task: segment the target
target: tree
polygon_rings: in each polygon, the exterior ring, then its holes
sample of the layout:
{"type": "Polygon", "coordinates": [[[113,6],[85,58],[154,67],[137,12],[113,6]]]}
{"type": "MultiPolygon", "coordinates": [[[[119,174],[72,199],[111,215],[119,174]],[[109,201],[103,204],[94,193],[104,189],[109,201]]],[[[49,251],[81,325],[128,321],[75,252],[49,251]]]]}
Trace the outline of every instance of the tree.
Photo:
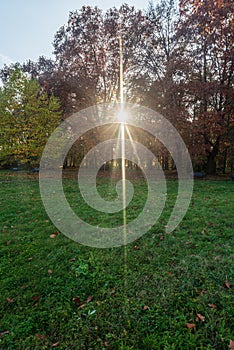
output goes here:
{"type": "MultiPolygon", "coordinates": [[[[98,7],[83,6],[80,11],[75,11],[70,13],[68,23],[64,26],[56,33],[54,44],[56,59],[58,69],[64,76],[64,80],[68,82],[76,80],[76,84],[80,90],[86,91],[86,96],[89,95],[89,105],[93,105],[97,103],[114,101],[119,98],[119,87],[120,55],[119,38],[122,33],[124,52],[124,62],[123,62],[126,86],[126,93],[129,91],[131,78],[136,67],[134,57],[139,56],[140,50],[140,43],[145,30],[146,30],[145,19],[141,11],[137,11],[134,7],[130,7],[126,4],[121,6],[119,10],[115,8],[110,9],[104,14],[98,7]]],[[[73,93],[79,97],[80,93],[73,88],[73,93]]]]}
{"type": "Polygon", "coordinates": [[[193,145],[196,145],[198,154],[204,153],[206,160],[206,169],[208,173],[215,173],[218,159],[222,150],[225,153],[223,169],[225,171],[228,153],[230,146],[230,133],[229,131],[233,124],[234,72],[234,5],[232,1],[228,0],[216,0],[212,2],[205,0],[180,0],[181,21],[178,27],[177,37],[180,42],[180,49],[179,53],[181,68],[180,72],[181,80],[181,86],[184,92],[184,101],[187,106],[187,111],[193,126],[193,145]]]}
{"type": "Polygon", "coordinates": [[[4,84],[0,91],[0,136],[1,140],[0,155],[1,164],[10,163],[17,160],[19,162],[30,167],[38,164],[41,153],[51,132],[59,125],[61,118],[60,101],[52,95],[49,97],[46,93],[41,91],[41,87],[37,81],[33,79],[28,79],[21,70],[17,69],[11,73],[9,79],[4,84]]]}

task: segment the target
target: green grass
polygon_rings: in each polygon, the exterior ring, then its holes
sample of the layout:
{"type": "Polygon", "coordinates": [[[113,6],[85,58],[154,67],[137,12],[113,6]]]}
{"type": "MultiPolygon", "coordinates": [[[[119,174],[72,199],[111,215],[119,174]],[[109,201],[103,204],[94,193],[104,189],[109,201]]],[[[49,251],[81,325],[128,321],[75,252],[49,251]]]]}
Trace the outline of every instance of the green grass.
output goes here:
{"type": "MultiPolygon", "coordinates": [[[[177,181],[168,181],[168,198],[166,207],[158,223],[142,238],[126,247],[107,249],[98,249],[86,247],[72,241],[60,234],[54,239],[49,237],[56,229],[48,218],[41,202],[37,177],[1,172],[0,177],[1,243],[0,260],[1,297],[0,306],[0,349],[94,349],[171,349],[203,349],[228,350],[230,340],[234,340],[234,308],[233,297],[234,275],[234,251],[233,246],[234,218],[234,184],[229,181],[196,181],[192,200],[189,211],[183,221],[173,234],[165,234],[164,228],[171,212],[177,193],[177,181]],[[196,322],[197,313],[203,315],[205,320],[196,322]],[[194,323],[196,328],[188,329],[185,323],[194,323]],[[92,296],[92,300],[87,302],[88,296],[92,296]],[[227,280],[232,286],[226,285],[227,280]],[[137,245],[139,249],[133,249],[137,245]]],[[[77,211],[81,210],[83,218],[104,225],[110,223],[110,217],[103,215],[99,217],[84,204],[77,206],[77,194],[75,182],[71,179],[65,179],[64,186],[68,199],[77,211]]],[[[134,218],[144,203],[146,187],[143,181],[134,180],[137,193],[128,211],[129,220],[134,218]]],[[[99,191],[107,196],[114,196],[113,188],[109,187],[107,179],[100,179],[99,184],[99,191]]],[[[122,215],[111,216],[111,224],[121,224],[122,215]]]]}

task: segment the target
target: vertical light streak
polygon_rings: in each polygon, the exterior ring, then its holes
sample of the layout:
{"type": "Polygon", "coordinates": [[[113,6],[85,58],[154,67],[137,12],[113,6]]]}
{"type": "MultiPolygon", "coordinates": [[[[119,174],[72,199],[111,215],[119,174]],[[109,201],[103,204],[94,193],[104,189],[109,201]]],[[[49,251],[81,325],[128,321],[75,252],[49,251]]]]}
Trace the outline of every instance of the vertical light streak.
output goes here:
{"type": "Polygon", "coordinates": [[[126,177],[125,158],[125,127],[124,123],[121,123],[121,146],[122,168],[122,183],[123,201],[123,219],[124,233],[125,245],[126,243],[126,225],[127,221],[126,212],[126,177]]]}
{"type": "MultiPolygon", "coordinates": [[[[125,157],[125,122],[122,118],[120,126],[121,130],[121,155],[122,161],[121,165],[122,171],[122,186],[123,208],[123,221],[124,237],[124,241],[126,245],[126,225],[127,221],[126,212],[126,178],[125,157]]],[[[124,116],[124,83],[123,62],[123,48],[122,27],[122,18],[120,18],[119,40],[120,65],[120,78],[119,76],[120,82],[120,98],[121,108],[120,115],[124,116]]]]}
{"type": "Polygon", "coordinates": [[[122,29],[122,23],[120,23],[119,38],[119,43],[120,61],[120,75],[119,80],[120,78],[120,98],[121,108],[123,111],[124,97],[124,81],[123,64],[123,46],[122,29]]]}
{"type": "MultiPolygon", "coordinates": [[[[121,158],[122,178],[122,187],[123,209],[123,224],[124,246],[124,281],[125,295],[127,292],[127,276],[128,272],[127,265],[127,251],[126,242],[127,242],[126,238],[127,232],[126,227],[127,223],[126,202],[126,179],[125,156],[125,121],[124,114],[125,116],[124,107],[124,84],[123,53],[123,49],[122,26],[122,17],[120,14],[119,40],[120,65],[120,70],[119,74],[120,86],[119,85],[120,93],[120,98],[121,108],[120,113],[121,143],[121,154],[122,160],[121,158]]],[[[125,296],[125,306],[126,320],[129,324],[128,317],[128,299],[126,294],[125,296]]]]}

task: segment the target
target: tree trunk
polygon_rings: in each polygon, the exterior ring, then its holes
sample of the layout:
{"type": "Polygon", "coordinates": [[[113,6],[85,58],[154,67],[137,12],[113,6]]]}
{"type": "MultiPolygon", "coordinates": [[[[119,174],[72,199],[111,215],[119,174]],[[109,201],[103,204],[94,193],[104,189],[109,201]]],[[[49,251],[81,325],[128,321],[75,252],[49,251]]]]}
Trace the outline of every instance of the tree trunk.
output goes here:
{"type": "Polygon", "coordinates": [[[209,154],[207,162],[207,173],[211,175],[216,173],[216,156],[214,156],[213,152],[209,154]]]}
{"type": "Polygon", "coordinates": [[[224,154],[224,158],[223,162],[222,173],[225,174],[226,173],[227,161],[227,157],[228,153],[227,149],[225,149],[224,154]]]}
{"type": "Polygon", "coordinates": [[[219,152],[219,142],[217,142],[214,147],[212,151],[208,153],[207,165],[206,170],[208,174],[212,174],[211,175],[216,173],[216,159],[217,155],[219,152]]]}

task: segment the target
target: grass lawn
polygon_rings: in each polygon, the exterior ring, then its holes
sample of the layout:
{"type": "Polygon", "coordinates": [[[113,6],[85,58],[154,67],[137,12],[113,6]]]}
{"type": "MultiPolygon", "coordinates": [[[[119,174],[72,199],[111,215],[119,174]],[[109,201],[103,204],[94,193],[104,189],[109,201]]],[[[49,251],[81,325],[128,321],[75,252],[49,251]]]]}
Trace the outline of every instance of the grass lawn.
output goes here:
{"type": "MultiPolygon", "coordinates": [[[[233,247],[234,219],[234,184],[230,180],[216,181],[196,181],[192,200],[189,211],[183,221],[173,234],[165,234],[164,229],[174,204],[177,193],[177,180],[168,180],[168,197],[165,209],[158,223],[142,238],[126,247],[107,249],[98,249],[86,247],[72,241],[61,234],[50,237],[56,230],[48,218],[41,201],[37,177],[19,173],[0,172],[1,241],[0,260],[1,300],[0,305],[0,350],[11,349],[85,349],[169,349],[201,349],[228,350],[230,340],[234,340],[234,251],[233,247]]],[[[84,204],[77,205],[78,197],[75,182],[71,179],[64,179],[64,186],[68,199],[77,211],[81,210],[83,218],[94,224],[110,222],[110,216],[106,215],[98,216],[84,204]]],[[[135,180],[136,193],[128,211],[128,218],[133,219],[141,209],[145,201],[146,186],[143,180],[135,180]]],[[[107,196],[114,193],[108,180],[99,179],[99,191],[107,196]]],[[[111,215],[111,224],[121,224],[122,214],[111,215]]]]}

